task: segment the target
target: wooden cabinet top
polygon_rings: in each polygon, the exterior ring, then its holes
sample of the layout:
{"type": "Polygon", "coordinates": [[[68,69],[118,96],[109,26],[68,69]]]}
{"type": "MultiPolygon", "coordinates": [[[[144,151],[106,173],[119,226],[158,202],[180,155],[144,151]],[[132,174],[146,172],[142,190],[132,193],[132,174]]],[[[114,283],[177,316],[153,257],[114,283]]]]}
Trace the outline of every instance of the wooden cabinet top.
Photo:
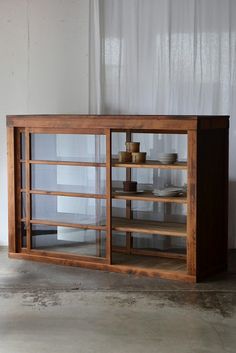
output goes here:
{"type": "Polygon", "coordinates": [[[193,116],[181,115],[70,115],[72,114],[56,115],[51,115],[11,115],[7,116],[7,126],[10,127],[48,128],[69,129],[75,128],[98,129],[112,129],[121,131],[124,130],[148,130],[183,131],[202,129],[229,128],[229,116],[201,116],[191,115],[193,116]]]}

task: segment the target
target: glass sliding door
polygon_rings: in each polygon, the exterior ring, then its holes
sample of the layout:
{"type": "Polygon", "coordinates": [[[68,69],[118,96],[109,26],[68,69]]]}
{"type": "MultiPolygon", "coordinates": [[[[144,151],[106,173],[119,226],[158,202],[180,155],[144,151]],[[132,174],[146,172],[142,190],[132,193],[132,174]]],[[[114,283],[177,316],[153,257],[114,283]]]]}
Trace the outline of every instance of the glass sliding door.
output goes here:
{"type": "Polygon", "coordinates": [[[21,249],[27,249],[27,251],[43,251],[51,254],[70,255],[87,258],[107,258],[107,238],[108,234],[107,207],[109,191],[107,179],[110,175],[107,169],[107,136],[103,133],[91,134],[80,130],[76,133],[50,133],[46,131],[29,130],[25,129],[20,138],[21,152],[21,249]]]}

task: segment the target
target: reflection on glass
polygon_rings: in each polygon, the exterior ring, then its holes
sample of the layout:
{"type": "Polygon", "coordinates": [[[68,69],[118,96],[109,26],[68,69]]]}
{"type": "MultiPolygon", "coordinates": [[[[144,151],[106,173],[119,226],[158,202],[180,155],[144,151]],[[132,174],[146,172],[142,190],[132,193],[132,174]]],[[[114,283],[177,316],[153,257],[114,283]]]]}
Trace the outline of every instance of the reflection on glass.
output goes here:
{"type": "MultiPolygon", "coordinates": [[[[187,182],[187,170],[178,169],[174,170],[162,169],[136,168],[132,168],[132,180],[138,182],[137,189],[140,190],[147,190],[152,191],[155,189],[163,189],[164,187],[171,186],[183,187],[187,182]]],[[[113,189],[123,188],[123,181],[126,180],[126,168],[112,168],[112,183],[113,189]]]]}
{"type": "Polygon", "coordinates": [[[31,230],[32,238],[32,249],[45,250],[54,252],[69,253],[75,255],[79,255],[101,257],[105,257],[106,251],[106,233],[102,231],[86,230],[75,228],[57,226],[37,225],[33,225],[31,230]]]}
{"type": "MultiPolygon", "coordinates": [[[[154,202],[142,201],[138,201],[134,200],[136,201],[132,201],[132,214],[134,219],[147,220],[162,222],[169,222],[186,223],[187,217],[187,204],[170,203],[154,202]]],[[[112,202],[112,217],[119,217],[126,218],[126,200],[118,200],[114,199],[112,202]]]]}
{"type": "Polygon", "coordinates": [[[62,196],[44,195],[32,194],[32,218],[34,219],[49,220],[57,222],[98,225],[105,225],[106,221],[106,200],[102,199],[83,198],[62,196]]]}
{"type": "Polygon", "coordinates": [[[133,219],[148,220],[163,222],[169,222],[186,223],[187,219],[187,205],[185,204],[171,203],[153,202],[133,201],[132,203],[133,219]]]}
{"type": "Polygon", "coordinates": [[[26,182],[25,167],[25,163],[21,163],[21,188],[24,189],[26,188],[26,182]]]}
{"type": "Polygon", "coordinates": [[[117,247],[125,247],[126,245],[126,233],[116,232],[118,231],[112,231],[112,246],[117,247]]]}
{"type": "Polygon", "coordinates": [[[32,164],[31,167],[31,183],[32,189],[44,190],[53,191],[58,191],[83,193],[102,194],[106,194],[106,172],[105,168],[70,166],[58,165],[32,164]]]}
{"type": "Polygon", "coordinates": [[[26,229],[26,225],[23,221],[21,224],[21,246],[22,248],[26,248],[27,246],[27,242],[26,229]]]}
{"type": "Polygon", "coordinates": [[[112,171],[112,186],[114,190],[121,188],[123,188],[123,181],[127,180],[126,179],[126,168],[114,168],[113,166],[112,171]]]}
{"type": "Polygon", "coordinates": [[[114,199],[113,201],[112,199],[112,217],[126,217],[126,201],[124,200],[118,200],[114,199]]]}
{"type": "Polygon", "coordinates": [[[119,151],[125,151],[126,149],[126,144],[125,146],[126,140],[126,133],[119,132],[113,132],[112,135],[112,157],[114,158],[118,158],[119,151]]]}
{"type": "Polygon", "coordinates": [[[157,189],[161,189],[168,186],[172,186],[183,187],[187,180],[187,170],[176,170],[156,169],[148,170],[150,169],[133,168],[132,173],[132,179],[138,182],[139,189],[150,190],[157,189]]]}
{"type": "Polygon", "coordinates": [[[147,160],[158,160],[158,153],[163,152],[170,153],[175,152],[173,153],[178,153],[178,160],[187,160],[187,134],[164,134],[142,133],[134,133],[131,140],[140,142],[140,150],[147,153],[147,160]]]}
{"type": "Polygon", "coordinates": [[[26,193],[23,193],[22,191],[21,196],[21,218],[25,219],[26,217],[26,193]]]}
{"type": "Polygon", "coordinates": [[[106,142],[105,135],[69,134],[31,134],[31,160],[44,160],[67,161],[94,162],[102,163],[106,161],[105,155],[106,153],[106,142]]]}
{"type": "Polygon", "coordinates": [[[20,159],[25,160],[25,135],[24,133],[20,133],[20,159]]]}
{"type": "MultiPolygon", "coordinates": [[[[172,186],[183,187],[187,182],[187,170],[175,170],[140,168],[133,168],[131,173],[132,177],[132,181],[137,181],[138,184],[137,187],[138,190],[143,190],[152,191],[155,189],[161,189],[168,186],[172,186]]],[[[126,180],[126,168],[112,168],[112,185],[114,190],[118,189],[123,188],[123,181],[126,180]]]]}
{"type": "Polygon", "coordinates": [[[139,249],[153,251],[167,252],[179,254],[186,254],[186,240],[185,238],[166,236],[153,235],[137,233],[132,233],[133,243],[133,248],[135,249],[139,249]]]}

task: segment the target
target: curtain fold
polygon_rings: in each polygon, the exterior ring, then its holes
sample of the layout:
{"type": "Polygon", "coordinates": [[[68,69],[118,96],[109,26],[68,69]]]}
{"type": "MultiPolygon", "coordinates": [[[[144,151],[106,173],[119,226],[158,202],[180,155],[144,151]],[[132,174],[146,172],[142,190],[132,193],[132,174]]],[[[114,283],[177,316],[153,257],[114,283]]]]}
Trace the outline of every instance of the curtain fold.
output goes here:
{"type": "Polygon", "coordinates": [[[99,0],[90,0],[90,16],[89,41],[89,99],[89,114],[100,114],[101,110],[102,97],[101,96],[101,64],[102,60],[101,45],[102,37],[101,39],[100,23],[101,19],[100,12],[100,5],[99,0]]]}
{"type": "MultiPolygon", "coordinates": [[[[91,0],[90,43],[90,109],[91,113],[114,114],[198,114],[210,115],[219,114],[230,115],[230,172],[229,247],[236,247],[236,160],[234,156],[234,150],[236,146],[236,8],[236,0],[99,0],[91,0]]],[[[184,143],[181,137],[176,137],[170,141],[163,140],[163,146],[170,143],[172,149],[183,149],[184,143]]],[[[150,141],[145,140],[145,147],[150,148],[150,141]]]]}

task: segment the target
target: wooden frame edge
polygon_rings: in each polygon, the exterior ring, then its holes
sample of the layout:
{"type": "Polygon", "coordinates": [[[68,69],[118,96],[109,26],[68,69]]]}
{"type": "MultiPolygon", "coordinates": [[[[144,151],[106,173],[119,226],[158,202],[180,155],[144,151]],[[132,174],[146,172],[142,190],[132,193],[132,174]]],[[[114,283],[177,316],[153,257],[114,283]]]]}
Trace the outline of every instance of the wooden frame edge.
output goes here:
{"type": "Polygon", "coordinates": [[[15,175],[16,172],[15,167],[15,151],[14,153],[15,147],[15,128],[11,127],[7,127],[7,154],[8,176],[8,246],[10,251],[15,253],[17,251],[16,232],[16,211],[15,192],[16,194],[15,175]]]}
{"type": "Polygon", "coordinates": [[[111,272],[127,274],[131,274],[139,276],[153,277],[154,278],[156,277],[161,279],[183,281],[191,283],[196,283],[196,278],[195,276],[177,272],[161,270],[153,269],[152,270],[148,269],[132,267],[133,266],[119,265],[90,262],[88,261],[64,259],[55,257],[47,257],[31,254],[33,253],[13,253],[9,252],[8,254],[9,258],[29,260],[32,261],[36,261],[44,263],[51,263],[59,265],[66,265],[85,268],[88,269],[107,271],[111,272]]]}
{"type": "Polygon", "coordinates": [[[196,275],[197,269],[197,265],[196,261],[197,257],[196,251],[197,251],[196,243],[197,231],[197,170],[197,131],[188,131],[188,174],[187,209],[187,271],[189,275],[196,275]]]}

